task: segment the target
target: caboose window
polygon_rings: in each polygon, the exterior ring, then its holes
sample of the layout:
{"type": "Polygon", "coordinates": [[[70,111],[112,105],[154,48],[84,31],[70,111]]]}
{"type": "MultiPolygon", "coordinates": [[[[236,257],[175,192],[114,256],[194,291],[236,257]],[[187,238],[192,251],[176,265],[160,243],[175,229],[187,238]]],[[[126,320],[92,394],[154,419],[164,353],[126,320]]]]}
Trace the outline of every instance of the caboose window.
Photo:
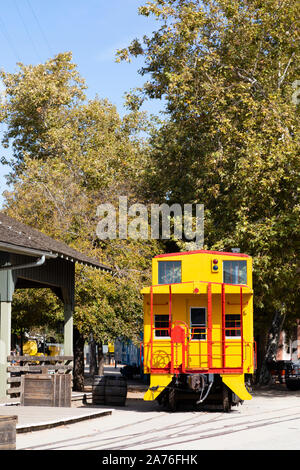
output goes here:
{"type": "Polygon", "coordinates": [[[155,337],[158,338],[165,337],[169,337],[169,315],[156,314],[154,317],[155,337]]]}
{"type": "Polygon", "coordinates": [[[231,260],[229,261],[223,261],[223,281],[224,283],[235,284],[247,284],[247,262],[242,260],[236,261],[231,260]]]}
{"type": "Polygon", "coordinates": [[[206,308],[204,307],[191,307],[190,310],[190,335],[192,340],[205,340],[206,338],[206,308]]]}
{"type": "Polygon", "coordinates": [[[181,261],[159,261],[158,266],[158,284],[163,284],[180,283],[181,281],[181,261]]]}
{"type": "Polygon", "coordinates": [[[237,337],[241,337],[241,329],[240,314],[226,314],[225,317],[225,334],[226,338],[237,337]]]}

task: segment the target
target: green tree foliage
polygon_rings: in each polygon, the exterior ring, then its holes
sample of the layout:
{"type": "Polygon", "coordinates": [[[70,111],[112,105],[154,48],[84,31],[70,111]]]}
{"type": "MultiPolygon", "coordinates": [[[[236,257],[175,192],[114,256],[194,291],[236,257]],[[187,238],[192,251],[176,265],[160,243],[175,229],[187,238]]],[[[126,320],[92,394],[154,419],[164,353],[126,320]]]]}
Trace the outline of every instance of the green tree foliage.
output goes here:
{"type": "Polygon", "coordinates": [[[152,159],[147,171],[146,192],[160,201],[166,197],[172,202],[191,203],[203,203],[205,207],[205,242],[207,248],[227,250],[236,246],[254,257],[255,305],[256,332],[264,336],[275,311],[286,316],[285,328],[299,316],[299,281],[297,277],[297,244],[299,240],[299,106],[292,100],[293,84],[299,77],[299,18],[297,14],[297,3],[292,0],[253,0],[157,0],[147,2],[139,11],[143,16],[155,15],[159,26],[152,36],[134,40],[128,48],[119,51],[117,60],[129,60],[133,57],[144,56],[144,66],[139,73],[148,78],[143,87],[128,95],[128,104],[136,110],[144,99],[163,98],[165,102],[165,118],[152,136],[152,159]]]}
{"type": "MultiPolygon", "coordinates": [[[[145,154],[143,141],[137,136],[144,125],[143,113],[133,112],[121,119],[113,105],[106,100],[96,99],[87,101],[84,92],[85,86],[69,53],[58,55],[44,64],[33,66],[19,65],[19,71],[13,74],[2,72],[2,78],[6,87],[6,100],[1,110],[1,118],[8,128],[3,141],[4,145],[12,144],[13,154],[10,177],[13,189],[6,193],[5,212],[55,238],[61,240],[78,250],[96,258],[113,268],[113,275],[100,273],[96,270],[80,266],[76,266],[76,291],[75,324],[80,334],[87,338],[91,333],[96,341],[109,341],[121,335],[133,339],[138,339],[142,323],[142,305],[140,289],[149,276],[152,256],[159,251],[158,245],[147,241],[113,240],[99,241],[96,234],[97,218],[97,206],[102,203],[112,203],[117,207],[118,195],[127,195],[129,203],[136,200],[136,188],[144,168],[145,154]]],[[[23,294],[15,293],[16,314],[29,310],[37,300],[37,294],[24,300],[23,294]]],[[[61,306],[54,309],[54,301],[51,295],[47,302],[50,320],[55,310],[61,316],[61,306]]],[[[39,306],[47,300],[42,290],[39,306]]],[[[37,317],[31,316],[33,322],[39,321],[37,317]]]]}
{"type": "Polygon", "coordinates": [[[59,330],[63,323],[64,317],[62,303],[49,289],[22,289],[16,292],[13,299],[13,310],[12,327],[13,331],[30,330],[37,327],[54,329],[59,330]]]}
{"type": "Polygon", "coordinates": [[[79,75],[76,69],[76,65],[72,63],[71,53],[64,53],[56,56],[44,64],[34,66],[18,63],[19,71],[15,73],[0,72],[5,86],[7,99],[5,105],[1,107],[1,121],[6,123],[7,130],[2,141],[3,146],[8,147],[11,143],[13,151],[13,159],[10,163],[16,171],[23,168],[22,164],[27,153],[36,159],[43,159],[64,154],[64,146],[63,129],[68,130],[70,121],[70,113],[78,104],[83,102],[85,98],[84,91],[86,87],[83,80],[79,75]]]}

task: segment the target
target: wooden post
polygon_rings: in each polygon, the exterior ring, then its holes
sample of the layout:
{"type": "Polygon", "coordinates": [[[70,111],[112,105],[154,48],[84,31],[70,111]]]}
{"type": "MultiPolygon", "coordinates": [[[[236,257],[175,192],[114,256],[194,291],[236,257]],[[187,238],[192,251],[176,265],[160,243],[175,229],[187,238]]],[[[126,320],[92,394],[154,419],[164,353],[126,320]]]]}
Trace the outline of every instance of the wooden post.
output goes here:
{"type": "MultiPolygon", "coordinates": [[[[11,306],[12,298],[15,286],[14,281],[14,277],[11,271],[1,271],[0,274],[0,400],[6,400],[7,398],[8,383],[7,382],[9,375],[7,371],[8,364],[7,357],[11,352],[11,306]]],[[[10,254],[0,254],[0,265],[3,266],[10,263],[10,254]]]]}
{"type": "Polygon", "coordinates": [[[64,355],[67,356],[73,356],[73,309],[71,304],[65,304],[64,309],[64,355]]]}
{"type": "Polygon", "coordinates": [[[7,394],[8,384],[7,382],[9,374],[8,375],[7,369],[8,365],[7,358],[10,354],[11,344],[11,302],[2,302],[1,300],[0,305],[0,399],[5,400],[7,399],[7,394]]]}

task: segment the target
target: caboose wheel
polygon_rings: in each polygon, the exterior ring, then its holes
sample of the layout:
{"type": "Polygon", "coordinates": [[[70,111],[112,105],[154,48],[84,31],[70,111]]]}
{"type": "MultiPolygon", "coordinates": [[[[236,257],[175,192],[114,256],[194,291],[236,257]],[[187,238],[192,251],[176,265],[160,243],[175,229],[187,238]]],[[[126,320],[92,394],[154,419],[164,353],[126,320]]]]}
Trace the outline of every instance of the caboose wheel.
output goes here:
{"type": "Polygon", "coordinates": [[[224,384],[223,383],[222,392],[222,399],[223,411],[225,412],[229,412],[231,409],[232,402],[231,397],[231,393],[227,386],[224,384]]]}

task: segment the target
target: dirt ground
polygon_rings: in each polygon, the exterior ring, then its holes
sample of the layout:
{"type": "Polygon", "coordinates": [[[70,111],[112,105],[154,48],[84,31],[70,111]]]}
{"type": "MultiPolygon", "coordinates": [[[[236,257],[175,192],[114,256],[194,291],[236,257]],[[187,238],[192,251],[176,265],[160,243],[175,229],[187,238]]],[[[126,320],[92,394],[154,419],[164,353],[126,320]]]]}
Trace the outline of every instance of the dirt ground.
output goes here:
{"type": "MultiPolygon", "coordinates": [[[[264,387],[254,390],[252,400],[244,402],[241,406],[235,407],[228,414],[221,411],[199,411],[181,408],[174,412],[169,412],[161,408],[156,402],[144,402],[142,390],[129,390],[125,406],[98,406],[103,409],[110,408],[112,413],[108,416],[88,420],[47,430],[17,435],[17,449],[46,450],[132,450],[153,450],[157,451],[170,450],[267,450],[285,450],[289,449],[300,450],[300,391],[290,392],[281,384],[270,387],[264,387]]],[[[82,407],[94,407],[89,399],[86,405],[78,404],[82,407]]]]}

